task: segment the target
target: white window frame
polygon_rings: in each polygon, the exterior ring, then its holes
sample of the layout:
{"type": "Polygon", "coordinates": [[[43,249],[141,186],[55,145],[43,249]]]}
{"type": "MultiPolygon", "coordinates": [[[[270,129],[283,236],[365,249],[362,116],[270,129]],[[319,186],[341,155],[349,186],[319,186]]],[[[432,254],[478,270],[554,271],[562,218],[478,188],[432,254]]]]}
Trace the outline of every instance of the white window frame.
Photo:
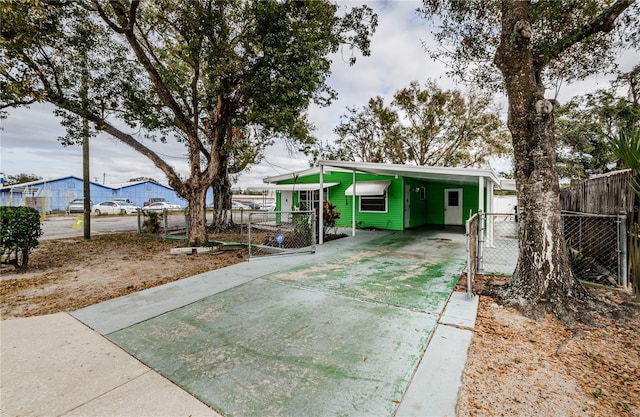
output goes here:
{"type": "Polygon", "coordinates": [[[386,193],[382,195],[372,196],[359,196],[359,212],[364,213],[387,213],[388,211],[388,194],[386,193]],[[381,197],[385,198],[384,199],[384,211],[376,210],[363,210],[362,207],[362,202],[364,197],[365,201],[367,199],[379,198],[381,197]]]}

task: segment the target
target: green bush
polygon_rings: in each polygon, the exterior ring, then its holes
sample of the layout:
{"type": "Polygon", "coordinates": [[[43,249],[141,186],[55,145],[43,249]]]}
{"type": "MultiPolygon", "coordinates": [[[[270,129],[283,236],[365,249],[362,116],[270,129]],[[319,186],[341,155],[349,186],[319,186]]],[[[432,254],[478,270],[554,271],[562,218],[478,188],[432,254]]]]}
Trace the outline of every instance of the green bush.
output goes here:
{"type": "Polygon", "coordinates": [[[146,233],[156,234],[160,232],[161,228],[161,222],[164,218],[163,213],[151,211],[147,212],[144,211],[142,212],[145,217],[145,219],[142,224],[142,231],[146,233]]]}
{"type": "Polygon", "coordinates": [[[38,246],[38,239],[42,234],[40,219],[40,214],[36,209],[28,207],[15,207],[1,206],[0,211],[0,258],[2,263],[13,264],[18,271],[25,272],[28,266],[29,251],[38,246]]]}

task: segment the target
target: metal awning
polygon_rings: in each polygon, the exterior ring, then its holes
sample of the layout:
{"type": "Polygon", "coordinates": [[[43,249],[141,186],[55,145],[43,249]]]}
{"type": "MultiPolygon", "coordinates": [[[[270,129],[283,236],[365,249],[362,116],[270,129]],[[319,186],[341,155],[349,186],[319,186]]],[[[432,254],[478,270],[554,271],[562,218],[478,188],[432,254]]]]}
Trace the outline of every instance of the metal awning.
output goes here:
{"type": "MultiPolygon", "coordinates": [[[[299,183],[297,184],[278,184],[270,186],[267,188],[283,191],[315,191],[320,189],[320,183],[299,183]]],[[[332,182],[328,183],[323,183],[324,188],[328,188],[333,187],[340,184],[339,182],[332,182]]]]}
{"type": "MultiPolygon", "coordinates": [[[[384,195],[391,182],[390,180],[382,180],[378,181],[360,181],[356,182],[355,187],[355,194],[358,196],[375,196],[384,195]]],[[[349,195],[353,196],[353,183],[345,191],[345,195],[349,195]]]]}

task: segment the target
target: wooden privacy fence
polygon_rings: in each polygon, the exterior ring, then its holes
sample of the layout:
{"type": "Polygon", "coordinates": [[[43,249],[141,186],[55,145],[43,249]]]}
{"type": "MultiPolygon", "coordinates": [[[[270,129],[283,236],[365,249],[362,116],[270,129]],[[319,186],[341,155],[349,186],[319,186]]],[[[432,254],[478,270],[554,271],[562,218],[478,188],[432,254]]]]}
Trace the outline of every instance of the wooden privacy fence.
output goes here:
{"type": "Polygon", "coordinates": [[[635,174],[630,170],[622,170],[596,176],[583,180],[574,181],[569,187],[561,189],[560,198],[563,211],[599,214],[626,214],[635,224],[637,220],[633,213],[637,212],[636,203],[636,195],[632,186],[635,174]]]}

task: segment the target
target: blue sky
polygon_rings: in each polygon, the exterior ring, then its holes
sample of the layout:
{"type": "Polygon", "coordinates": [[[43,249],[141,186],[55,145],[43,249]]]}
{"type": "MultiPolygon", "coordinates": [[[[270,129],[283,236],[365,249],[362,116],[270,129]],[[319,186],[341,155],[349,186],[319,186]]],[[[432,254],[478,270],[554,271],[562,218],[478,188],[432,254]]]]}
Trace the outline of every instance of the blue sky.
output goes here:
{"type": "MultiPolygon", "coordinates": [[[[414,12],[420,5],[419,1],[367,2],[379,14],[379,25],[372,41],[372,53],[370,57],[359,57],[355,66],[348,66],[346,58],[338,54],[333,57],[332,74],[328,82],[339,93],[339,97],[330,107],[322,108],[312,107],[309,111],[309,118],[317,128],[316,137],[324,141],[333,141],[333,130],[347,106],[361,107],[372,97],[380,95],[389,103],[394,92],[409,85],[413,79],[423,83],[430,78],[436,80],[441,88],[464,88],[445,76],[446,69],[444,63],[431,60],[422,47],[423,42],[432,43],[427,20],[421,18],[414,12]]],[[[53,115],[53,107],[47,104],[36,104],[27,109],[11,109],[9,118],[0,122],[0,171],[8,175],[21,173],[36,174],[46,179],[70,175],[82,177],[82,155],[80,147],[62,147],[55,139],[65,133],[59,122],[53,115]]],[[[108,184],[124,182],[131,178],[143,176],[155,178],[166,185],[166,178],[149,160],[107,135],[102,134],[91,140],[91,178],[108,184]]],[[[264,161],[239,175],[237,186],[243,188],[262,185],[262,178],[308,168],[308,158],[302,154],[292,154],[282,145],[277,145],[268,150],[264,161]]],[[[605,76],[594,76],[582,82],[563,86],[558,96],[560,103],[568,101],[573,96],[609,86],[609,78],[605,76]]],[[[188,168],[183,146],[175,143],[159,144],[145,143],[163,156],[184,176],[188,176],[188,168]]],[[[612,58],[619,60],[623,71],[627,71],[640,61],[640,54],[636,51],[612,58]]],[[[504,163],[495,162],[492,168],[505,169],[504,163]]],[[[505,107],[504,98],[497,98],[505,107]]]]}

